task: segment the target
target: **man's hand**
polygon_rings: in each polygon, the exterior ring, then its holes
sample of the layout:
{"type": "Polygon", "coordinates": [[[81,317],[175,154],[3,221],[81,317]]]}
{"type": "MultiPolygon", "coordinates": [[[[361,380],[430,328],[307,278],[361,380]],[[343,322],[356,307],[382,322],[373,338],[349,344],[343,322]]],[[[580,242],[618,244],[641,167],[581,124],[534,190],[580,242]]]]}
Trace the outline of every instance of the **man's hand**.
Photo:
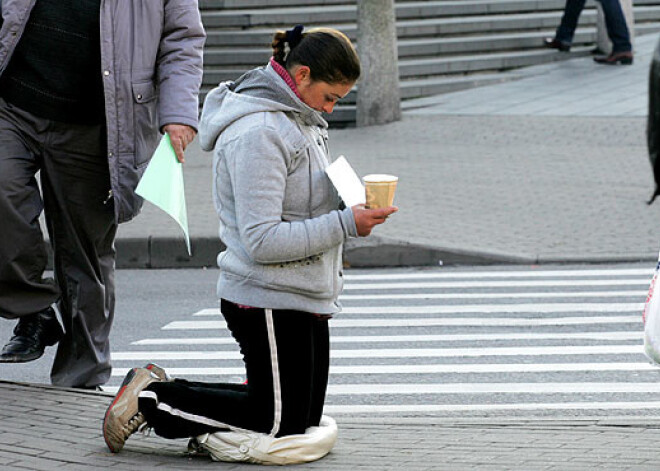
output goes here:
{"type": "Polygon", "coordinates": [[[163,131],[169,134],[170,139],[178,160],[182,163],[185,163],[184,152],[186,148],[194,138],[197,132],[191,127],[187,125],[177,124],[168,124],[163,127],[163,131]]]}
{"type": "Polygon", "coordinates": [[[356,205],[351,208],[352,209],[357,229],[358,235],[362,237],[367,236],[370,234],[374,226],[384,223],[387,217],[397,211],[398,211],[398,208],[393,206],[385,208],[371,209],[365,209],[364,205],[356,205]]]}

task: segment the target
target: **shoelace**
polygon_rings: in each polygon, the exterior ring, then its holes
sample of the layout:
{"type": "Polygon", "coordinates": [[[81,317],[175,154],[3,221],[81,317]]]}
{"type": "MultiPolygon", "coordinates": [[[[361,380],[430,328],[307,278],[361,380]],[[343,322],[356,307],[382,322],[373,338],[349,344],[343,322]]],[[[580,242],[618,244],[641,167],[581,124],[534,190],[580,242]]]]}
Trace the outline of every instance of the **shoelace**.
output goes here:
{"type": "Polygon", "coordinates": [[[152,427],[149,426],[148,423],[144,422],[143,424],[138,427],[138,432],[142,434],[143,436],[148,437],[151,435],[152,427]]]}
{"type": "Polygon", "coordinates": [[[123,431],[126,439],[136,431],[140,426],[144,424],[144,417],[142,413],[138,413],[129,420],[125,427],[123,427],[123,431]]]}

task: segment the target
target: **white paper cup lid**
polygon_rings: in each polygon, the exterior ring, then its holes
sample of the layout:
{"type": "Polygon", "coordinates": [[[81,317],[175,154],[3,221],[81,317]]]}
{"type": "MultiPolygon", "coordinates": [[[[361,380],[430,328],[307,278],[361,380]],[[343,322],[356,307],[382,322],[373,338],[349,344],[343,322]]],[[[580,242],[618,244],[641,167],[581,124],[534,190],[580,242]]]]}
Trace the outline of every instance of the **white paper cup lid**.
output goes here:
{"type": "Polygon", "coordinates": [[[393,175],[385,174],[370,174],[365,176],[364,175],[363,180],[366,182],[394,182],[398,181],[398,177],[393,175]]]}

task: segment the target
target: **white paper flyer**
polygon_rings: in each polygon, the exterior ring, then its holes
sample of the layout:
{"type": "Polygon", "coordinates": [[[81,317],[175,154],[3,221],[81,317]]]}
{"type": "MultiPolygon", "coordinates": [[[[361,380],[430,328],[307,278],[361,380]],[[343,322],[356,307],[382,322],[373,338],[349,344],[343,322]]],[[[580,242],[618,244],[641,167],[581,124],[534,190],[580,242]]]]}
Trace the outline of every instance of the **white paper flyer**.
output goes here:
{"type": "Polygon", "coordinates": [[[331,164],[324,169],[347,207],[351,207],[358,204],[365,204],[365,189],[360,179],[354,170],[344,156],[340,156],[331,164]]]}

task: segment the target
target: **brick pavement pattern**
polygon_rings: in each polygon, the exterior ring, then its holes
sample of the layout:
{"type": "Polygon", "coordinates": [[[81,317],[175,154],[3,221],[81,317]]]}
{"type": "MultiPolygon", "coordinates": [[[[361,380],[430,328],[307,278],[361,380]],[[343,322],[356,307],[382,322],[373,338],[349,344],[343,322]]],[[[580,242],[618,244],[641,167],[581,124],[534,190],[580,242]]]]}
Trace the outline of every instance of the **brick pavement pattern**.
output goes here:
{"type": "MultiPolygon", "coordinates": [[[[658,468],[660,449],[654,445],[660,441],[660,420],[627,418],[563,420],[485,418],[464,420],[425,416],[404,418],[386,417],[365,419],[345,417],[338,422],[340,432],[337,444],[329,455],[317,462],[295,466],[295,469],[347,471],[351,470],[380,471],[405,469],[412,471],[449,470],[557,470],[584,469],[649,470],[658,468]]],[[[18,383],[0,382],[0,470],[58,470],[77,471],[105,469],[116,470],[160,470],[199,469],[254,470],[256,465],[216,463],[205,456],[192,456],[187,453],[187,440],[169,440],[138,434],[131,437],[120,454],[112,454],[107,450],[101,434],[103,412],[113,397],[109,394],[18,383]]]]}

